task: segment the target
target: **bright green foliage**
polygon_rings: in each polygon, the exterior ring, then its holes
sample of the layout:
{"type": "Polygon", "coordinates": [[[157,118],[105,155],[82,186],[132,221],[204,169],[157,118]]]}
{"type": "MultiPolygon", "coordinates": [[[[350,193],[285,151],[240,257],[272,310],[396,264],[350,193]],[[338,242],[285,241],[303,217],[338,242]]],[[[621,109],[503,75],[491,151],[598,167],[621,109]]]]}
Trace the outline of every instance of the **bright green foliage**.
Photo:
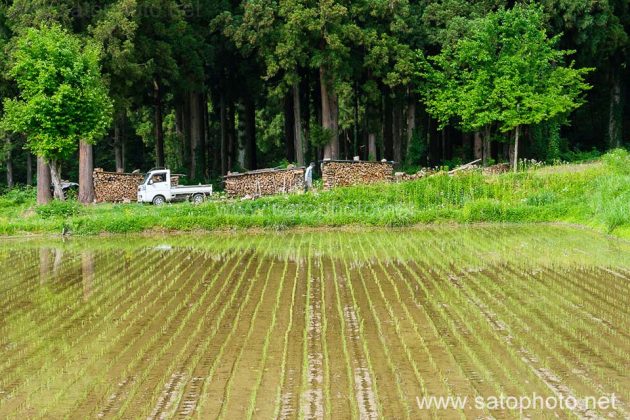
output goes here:
{"type": "Polygon", "coordinates": [[[71,155],[77,148],[79,141],[94,142],[106,132],[111,122],[111,103],[107,95],[107,89],[101,78],[98,60],[100,50],[90,43],[84,45],[79,38],[54,25],[49,28],[29,29],[17,40],[17,46],[12,54],[12,65],[9,73],[15,80],[20,93],[18,98],[5,100],[5,116],[2,122],[3,127],[9,130],[26,134],[28,140],[26,146],[36,154],[50,161],[57,161],[71,155]]]}
{"type": "Polygon", "coordinates": [[[581,104],[581,93],[589,87],[583,79],[590,69],[575,69],[573,63],[563,66],[564,58],[571,52],[557,49],[557,37],[550,38],[545,31],[542,10],[536,6],[516,6],[510,10],[501,9],[484,17],[472,21],[469,33],[453,45],[446,45],[440,54],[431,58],[425,74],[428,80],[424,94],[429,112],[435,116],[443,127],[455,120],[466,131],[478,130],[496,124],[500,130],[505,132],[521,125],[534,124],[573,110],[581,104]]]}
{"type": "Polygon", "coordinates": [[[248,228],[331,227],[348,225],[365,226],[402,226],[438,222],[512,222],[516,223],[553,222],[577,223],[614,233],[619,236],[630,237],[630,182],[629,177],[630,159],[627,152],[616,151],[604,156],[603,162],[581,165],[559,165],[488,177],[475,172],[451,176],[443,174],[409,182],[340,188],[316,194],[286,195],[249,200],[212,200],[198,207],[189,203],[158,207],[135,204],[125,205],[103,205],[86,208],[69,219],[53,215],[62,208],[56,206],[45,220],[38,214],[21,217],[25,210],[34,205],[34,195],[9,195],[0,197],[0,234],[16,234],[20,232],[59,232],[64,225],[76,234],[125,233],[154,229],[191,230],[203,229],[248,228]]]}

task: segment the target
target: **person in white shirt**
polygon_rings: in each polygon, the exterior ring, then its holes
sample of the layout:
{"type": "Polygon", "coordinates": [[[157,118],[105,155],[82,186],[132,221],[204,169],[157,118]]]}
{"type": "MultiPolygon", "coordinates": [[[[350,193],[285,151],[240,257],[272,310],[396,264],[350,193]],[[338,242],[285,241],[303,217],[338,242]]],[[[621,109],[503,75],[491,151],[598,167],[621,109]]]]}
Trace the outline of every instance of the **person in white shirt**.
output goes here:
{"type": "Polygon", "coordinates": [[[315,163],[310,163],[310,165],[306,168],[305,175],[305,190],[307,191],[311,189],[312,189],[313,181],[313,170],[315,166],[315,163]]]}

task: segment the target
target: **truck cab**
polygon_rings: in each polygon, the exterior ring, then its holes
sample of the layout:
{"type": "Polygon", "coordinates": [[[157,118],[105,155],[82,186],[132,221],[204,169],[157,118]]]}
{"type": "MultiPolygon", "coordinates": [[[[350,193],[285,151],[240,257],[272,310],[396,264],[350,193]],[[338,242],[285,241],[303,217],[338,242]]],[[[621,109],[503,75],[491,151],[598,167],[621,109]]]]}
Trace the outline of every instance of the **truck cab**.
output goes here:
{"type": "Polygon", "coordinates": [[[145,203],[152,203],[155,205],[161,205],[166,202],[177,201],[182,201],[188,199],[197,204],[205,201],[206,197],[212,194],[212,185],[184,186],[172,186],[171,170],[163,168],[149,170],[141,184],[138,188],[138,202],[145,203]]]}

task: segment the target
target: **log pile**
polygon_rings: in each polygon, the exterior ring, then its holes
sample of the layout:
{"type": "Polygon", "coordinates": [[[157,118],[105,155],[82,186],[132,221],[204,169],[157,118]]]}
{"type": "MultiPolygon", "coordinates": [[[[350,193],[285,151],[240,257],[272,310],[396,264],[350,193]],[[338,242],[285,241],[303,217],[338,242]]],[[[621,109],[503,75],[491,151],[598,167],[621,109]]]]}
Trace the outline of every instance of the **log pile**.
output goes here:
{"type": "Polygon", "coordinates": [[[510,164],[506,163],[501,163],[499,164],[494,165],[484,168],[483,169],[483,174],[486,175],[494,175],[509,172],[510,168],[510,164]]]}
{"type": "Polygon", "coordinates": [[[298,168],[278,169],[266,169],[251,171],[244,173],[230,173],[224,178],[226,194],[230,197],[255,198],[261,196],[302,192],[305,190],[305,167],[298,168]]]}
{"type": "Polygon", "coordinates": [[[111,202],[115,203],[137,201],[138,186],[142,183],[145,175],[138,173],[127,173],[107,172],[97,167],[93,173],[95,195],[97,203],[111,202]]]}
{"type": "Polygon", "coordinates": [[[382,182],[391,182],[393,179],[393,162],[389,162],[343,161],[332,160],[323,162],[322,171],[323,184],[326,190],[341,186],[347,186],[361,184],[372,184],[382,182]]]}
{"type": "Polygon", "coordinates": [[[435,174],[439,172],[439,169],[435,168],[422,168],[422,169],[413,174],[408,174],[403,172],[399,172],[395,173],[395,181],[398,182],[411,181],[424,178],[435,174]]]}

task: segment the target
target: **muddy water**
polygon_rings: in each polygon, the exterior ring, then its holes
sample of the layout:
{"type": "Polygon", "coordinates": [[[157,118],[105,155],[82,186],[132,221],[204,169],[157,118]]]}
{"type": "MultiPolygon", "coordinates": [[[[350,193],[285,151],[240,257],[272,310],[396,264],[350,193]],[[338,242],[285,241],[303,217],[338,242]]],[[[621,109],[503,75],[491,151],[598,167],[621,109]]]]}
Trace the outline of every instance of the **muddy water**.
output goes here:
{"type": "Polygon", "coordinates": [[[173,236],[76,239],[3,240],[0,249],[0,417],[19,418],[188,418],[430,418],[483,417],[509,418],[630,416],[630,244],[593,233],[563,227],[453,227],[391,231],[173,236]],[[467,397],[462,407],[426,408],[426,397],[467,397]],[[540,397],[538,406],[520,409],[503,397],[540,397]],[[606,397],[615,396],[614,407],[595,406],[584,397],[606,397]],[[541,407],[548,397],[572,402],[561,407],[541,407]]]}

